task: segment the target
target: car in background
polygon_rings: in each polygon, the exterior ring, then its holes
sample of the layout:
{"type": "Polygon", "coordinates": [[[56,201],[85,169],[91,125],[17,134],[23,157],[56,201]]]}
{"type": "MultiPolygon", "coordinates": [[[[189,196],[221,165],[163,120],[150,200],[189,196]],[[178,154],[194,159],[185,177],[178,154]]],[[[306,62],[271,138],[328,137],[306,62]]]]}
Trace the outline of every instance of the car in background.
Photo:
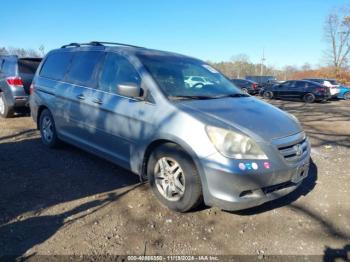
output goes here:
{"type": "Polygon", "coordinates": [[[24,108],[28,108],[28,102],[30,91],[30,87],[32,80],[37,68],[41,62],[41,58],[20,58],[14,55],[7,55],[5,56],[0,56],[0,117],[4,118],[8,118],[13,116],[16,111],[23,110],[24,108]]]}
{"type": "Polygon", "coordinates": [[[337,98],[346,100],[350,100],[350,87],[341,85],[339,87],[339,92],[337,98]]]}
{"type": "Polygon", "coordinates": [[[272,86],[263,88],[261,93],[264,98],[270,99],[274,98],[289,99],[301,99],[307,103],[311,103],[317,101],[325,101],[331,98],[330,88],[315,82],[304,80],[291,80],[272,86]]]}
{"type": "Polygon", "coordinates": [[[196,88],[200,88],[207,85],[213,85],[214,83],[212,82],[207,78],[199,76],[186,76],[184,81],[187,86],[191,88],[193,87],[196,88]]]}
{"type": "Polygon", "coordinates": [[[307,78],[302,80],[306,80],[319,83],[325,86],[330,88],[330,92],[332,97],[335,98],[337,98],[339,93],[340,92],[339,87],[340,86],[335,79],[331,79],[317,78],[307,78]]]}
{"type": "Polygon", "coordinates": [[[62,140],[105,158],[148,180],[155,195],[163,204],[176,211],[184,212],[194,208],[204,200],[206,205],[219,207],[226,210],[237,210],[259,205],[288,194],[299,187],[308,174],[310,162],[310,143],[300,124],[293,116],[265,102],[245,94],[224,76],[204,61],[178,54],[116,43],[91,42],[84,44],[73,43],[49,52],[38,69],[33,81],[30,99],[31,114],[39,129],[43,145],[53,148],[62,140]],[[195,72],[205,79],[212,79],[215,84],[206,85],[201,88],[188,88],[184,81],[189,72],[195,72]]]}
{"type": "Polygon", "coordinates": [[[242,90],[243,92],[254,95],[254,94],[258,94],[260,90],[260,86],[255,82],[250,80],[242,79],[230,79],[233,84],[234,84],[242,90]]]}
{"type": "Polygon", "coordinates": [[[276,77],[272,76],[260,76],[249,75],[251,76],[246,76],[245,79],[248,80],[252,81],[256,83],[258,83],[258,85],[262,87],[269,86],[273,85],[273,84],[277,83],[277,81],[276,77]]]}

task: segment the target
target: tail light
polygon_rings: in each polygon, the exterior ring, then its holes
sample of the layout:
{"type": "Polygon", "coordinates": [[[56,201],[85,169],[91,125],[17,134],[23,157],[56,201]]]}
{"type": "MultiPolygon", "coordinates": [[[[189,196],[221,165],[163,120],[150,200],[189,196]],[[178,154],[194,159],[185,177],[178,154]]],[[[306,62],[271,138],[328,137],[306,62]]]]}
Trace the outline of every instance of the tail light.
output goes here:
{"type": "Polygon", "coordinates": [[[19,77],[8,77],[7,79],[6,77],[7,84],[13,87],[23,87],[23,82],[21,78],[19,77]]]}
{"type": "Polygon", "coordinates": [[[316,92],[325,92],[326,90],[326,88],[322,87],[318,87],[320,88],[316,88],[316,92]]]}
{"type": "Polygon", "coordinates": [[[252,88],[254,89],[258,89],[257,88],[258,85],[254,83],[253,85],[252,83],[252,88]]]}

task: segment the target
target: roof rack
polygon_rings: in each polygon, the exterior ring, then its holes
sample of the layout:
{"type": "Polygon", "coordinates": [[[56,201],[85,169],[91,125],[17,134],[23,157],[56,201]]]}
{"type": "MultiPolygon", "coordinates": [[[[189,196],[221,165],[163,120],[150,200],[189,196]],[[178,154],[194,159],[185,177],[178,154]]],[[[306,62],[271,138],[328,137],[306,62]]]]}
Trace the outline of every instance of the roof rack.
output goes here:
{"type": "Polygon", "coordinates": [[[64,45],[60,48],[74,47],[78,47],[86,45],[94,46],[98,46],[113,45],[124,46],[138,48],[145,48],[143,47],[133,45],[120,43],[112,42],[104,42],[96,41],[92,41],[88,43],[72,43],[65,45],[64,45]]]}

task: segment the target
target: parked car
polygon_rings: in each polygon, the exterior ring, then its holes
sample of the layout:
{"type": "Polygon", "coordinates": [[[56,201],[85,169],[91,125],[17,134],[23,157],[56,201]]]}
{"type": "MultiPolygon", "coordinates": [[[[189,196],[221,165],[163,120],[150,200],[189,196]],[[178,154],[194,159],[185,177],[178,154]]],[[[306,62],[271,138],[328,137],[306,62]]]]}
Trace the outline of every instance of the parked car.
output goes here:
{"type": "Polygon", "coordinates": [[[316,82],[309,81],[303,80],[290,80],[292,81],[287,81],[280,84],[269,87],[262,89],[261,93],[264,97],[269,99],[274,98],[297,99],[301,99],[307,103],[311,103],[315,101],[325,101],[331,98],[331,94],[329,88],[320,84],[316,82]]]}
{"type": "Polygon", "coordinates": [[[251,76],[246,76],[245,79],[248,80],[258,83],[259,86],[261,87],[270,86],[276,83],[277,83],[277,81],[276,77],[272,76],[263,76],[257,75],[259,76],[249,75],[251,76]]]}
{"type": "Polygon", "coordinates": [[[195,207],[203,201],[208,205],[228,210],[246,209],[283,196],[296,189],[308,174],[310,154],[310,147],[307,137],[295,117],[271,105],[244,93],[211,66],[200,60],[177,54],[115,43],[93,42],[88,44],[71,44],[49,52],[41,64],[34,78],[30,103],[32,116],[40,131],[42,142],[49,147],[55,147],[62,140],[107,159],[137,174],[142,178],[147,178],[156,197],[172,210],[184,212],[195,207]],[[215,85],[206,85],[201,88],[186,88],[185,77],[189,72],[198,72],[199,76],[215,80],[215,85]]]}
{"type": "Polygon", "coordinates": [[[206,85],[210,85],[215,84],[212,82],[207,78],[199,76],[186,76],[185,79],[185,84],[189,85],[187,86],[191,88],[193,87],[198,88],[204,87],[202,86],[206,85]]]}
{"type": "Polygon", "coordinates": [[[306,80],[316,82],[321,84],[325,86],[330,88],[330,92],[332,97],[335,98],[337,97],[340,91],[339,89],[339,85],[335,79],[331,79],[313,78],[309,78],[307,79],[303,79],[306,80]]]}
{"type": "Polygon", "coordinates": [[[254,95],[254,94],[258,94],[260,90],[260,86],[257,83],[250,80],[240,79],[231,79],[231,82],[241,89],[243,92],[248,93],[254,95]]]}
{"type": "Polygon", "coordinates": [[[339,92],[337,98],[341,99],[350,100],[350,87],[345,86],[341,85],[339,87],[339,92]]]}
{"type": "Polygon", "coordinates": [[[15,112],[24,108],[28,108],[28,104],[29,88],[36,70],[39,64],[40,64],[41,58],[19,58],[13,54],[8,56],[0,56],[0,116],[4,118],[12,117],[15,112]]]}

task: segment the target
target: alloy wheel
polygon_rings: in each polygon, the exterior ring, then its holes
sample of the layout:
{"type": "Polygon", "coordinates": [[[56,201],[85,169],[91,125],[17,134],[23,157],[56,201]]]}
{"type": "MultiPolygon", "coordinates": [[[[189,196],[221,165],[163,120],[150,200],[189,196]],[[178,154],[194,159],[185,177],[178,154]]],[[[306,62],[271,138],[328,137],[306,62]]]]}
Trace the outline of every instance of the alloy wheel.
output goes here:
{"type": "Polygon", "coordinates": [[[45,140],[49,143],[52,141],[54,133],[53,128],[53,124],[51,118],[47,116],[45,116],[42,121],[42,133],[45,140]]]}
{"type": "Polygon", "coordinates": [[[167,157],[161,157],[157,162],[155,166],[154,172],[155,176],[155,183],[159,192],[163,197],[169,201],[179,201],[184,194],[185,190],[185,177],[182,169],[178,162],[175,159],[167,157]]]}

